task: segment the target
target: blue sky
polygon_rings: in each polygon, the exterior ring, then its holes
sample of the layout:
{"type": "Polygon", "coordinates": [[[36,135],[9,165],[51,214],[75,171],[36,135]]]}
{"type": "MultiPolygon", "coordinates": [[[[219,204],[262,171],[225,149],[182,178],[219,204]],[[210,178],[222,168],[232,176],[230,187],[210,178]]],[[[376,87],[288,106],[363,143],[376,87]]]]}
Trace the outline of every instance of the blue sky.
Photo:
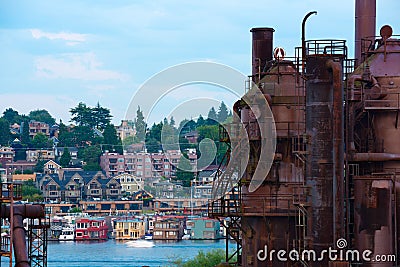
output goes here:
{"type": "MultiPolygon", "coordinates": [[[[228,65],[247,75],[251,70],[251,36],[249,30],[253,27],[275,27],[274,46],[284,47],[288,55],[294,55],[294,47],[300,44],[301,20],[308,11],[317,10],[319,15],[310,17],[307,27],[307,39],[346,39],[349,47],[349,55],[353,56],[354,26],[354,1],[346,0],[327,1],[315,0],[214,1],[209,0],[197,1],[107,1],[103,0],[91,1],[68,0],[64,1],[45,0],[27,1],[14,0],[0,2],[0,112],[11,106],[23,114],[35,109],[47,109],[53,116],[66,122],[70,119],[69,109],[81,102],[94,106],[98,101],[103,106],[110,108],[116,124],[122,119],[135,92],[147,79],[168,67],[189,61],[210,61],[228,65]]],[[[400,9],[400,0],[377,0],[377,30],[384,24],[392,25],[395,34],[400,32],[397,13],[400,9]]],[[[231,104],[235,97],[209,86],[187,86],[187,90],[168,96],[172,99],[184,101],[185,97],[191,98],[205,96],[231,104]]],[[[168,111],[168,97],[153,120],[161,120],[168,111]]],[[[185,113],[184,117],[194,117],[198,113],[208,111],[192,110],[193,114],[185,113]]]]}

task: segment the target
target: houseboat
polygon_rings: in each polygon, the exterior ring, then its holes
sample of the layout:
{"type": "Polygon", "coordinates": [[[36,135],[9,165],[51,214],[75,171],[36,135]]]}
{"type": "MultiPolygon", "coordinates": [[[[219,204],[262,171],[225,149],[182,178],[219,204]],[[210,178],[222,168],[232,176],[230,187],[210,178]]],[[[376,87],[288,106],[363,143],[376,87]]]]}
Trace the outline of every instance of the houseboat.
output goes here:
{"type": "Polygon", "coordinates": [[[145,236],[145,230],[146,226],[144,221],[140,219],[135,218],[131,219],[126,218],[124,219],[120,219],[114,220],[114,227],[113,232],[114,230],[113,236],[114,236],[116,240],[134,240],[139,239],[145,236]]]}
{"type": "Polygon", "coordinates": [[[86,218],[77,218],[75,221],[75,239],[76,241],[89,240],[105,240],[107,239],[107,235],[108,227],[107,227],[105,219],[101,217],[94,218],[88,217],[84,217],[86,218]]]}
{"type": "Polygon", "coordinates": [[[209,218],[194,218],[192,219],[187,221],[186,224],[186,229],[189,235],[190,235],[190,239],[210,240],[214,240],[223,238],[220,231],[220,222],[217,220],[209,218]]]}
{"type": "Polygon", "coordinates": [[[75,229],[73,225],[69,225],[62,228],[62,231],[59,237],[59,241],[73,241],[75,237],[75,229]]]}
{"type": "Polygon", "coordinates": [[[167,218],[165,219],[161,219],[156,221],[154,226],[153,235],[153,239],[156,240],[181,240],[184,233],[184,220],[180,218],[167,218]]]}

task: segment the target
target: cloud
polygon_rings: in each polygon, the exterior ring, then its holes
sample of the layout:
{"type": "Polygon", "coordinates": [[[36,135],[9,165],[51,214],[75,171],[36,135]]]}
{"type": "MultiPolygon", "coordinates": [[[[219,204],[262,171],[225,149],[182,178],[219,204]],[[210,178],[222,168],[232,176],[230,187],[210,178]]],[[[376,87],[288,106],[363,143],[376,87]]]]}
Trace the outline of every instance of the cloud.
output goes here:
{"type": "Polygon", "coordinates": [[[63,32],[55,33],[44,32],[44,31],[37,29],[30,29],[33,38],[38,39],[42,38],[46,38],[50,40],[62,40],[67,41],[66,44],[70,46],[73,46],[81,43],[86,41],[87,40],[87,36],[86,34],[72,33],[63,32]]]}
{"type": "Polygon", "coordinates": [[[102,63],[98,61],[94,53],[69,53],[67,54],[43,56],[37,57],[35,61],[36,73],[37,76],[42,78],[75,79],[79,80],[92,81],[117,80],[123,81],[128,79],[128,76],[122,73],[110,70],[101,69],[102,63]]]}

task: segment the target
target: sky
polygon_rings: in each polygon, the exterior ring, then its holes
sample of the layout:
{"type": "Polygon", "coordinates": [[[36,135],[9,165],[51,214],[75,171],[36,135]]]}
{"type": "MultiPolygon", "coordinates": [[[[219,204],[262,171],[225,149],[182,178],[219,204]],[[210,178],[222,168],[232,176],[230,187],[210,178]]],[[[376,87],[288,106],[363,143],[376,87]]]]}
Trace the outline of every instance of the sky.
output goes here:
{"type": "MultiPolygon", "coordinates": [[[[301,22],[306,13],[315,10],[319,14],[308,18],[306,39],[345,39],[349,48],[349,56],[353,58],[354,26],[354,0],[323,1],[319,0],[308,0],[220,1],[216,0],[188,1],[135,1],[121,0],[117,1],[47,0],[24,1],[20,0],[0,1],[0,113],[10,106],[24,115],[35,109],[47,109],[56,120],[70,121],[69,110],[81,102],[94,107],[98,102],[111,110],[114,124],[119,124],[121,119],[132,118],[133,114],[126,113],[136,92],[153,77],[165,69],[187,62],[202,61],[226,65],[246,75],[251,73],[251,34],[249,30],[254,27],[274,27],[274,47],[283,47],[288,56],[294,56],[294,47],[300,46],[301,22]]],[[[188,109],[177,114],[172,113],[177,104],[187,103],[191,99],[211,99],[214,104],[223,101],[230,107],[238,95],[215,86],[196,84],[188,84],[155,101],[159,106],[152,115],[145,114],[151,124],[171,114],[188,118],[196,118],[200,112],[206,116],[210,107],[206,105],[187,105],[188,109]]],[[[400,32],[397,13],[400,9],[400,0],[377,0],[377,33],[384,24],[391,25],[395,34],[400,32]]]]}

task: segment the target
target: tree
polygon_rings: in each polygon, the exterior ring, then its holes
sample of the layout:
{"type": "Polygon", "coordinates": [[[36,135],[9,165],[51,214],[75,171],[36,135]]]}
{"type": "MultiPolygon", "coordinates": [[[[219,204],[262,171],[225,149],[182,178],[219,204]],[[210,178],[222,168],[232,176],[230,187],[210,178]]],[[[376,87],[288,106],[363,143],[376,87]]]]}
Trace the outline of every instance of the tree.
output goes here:
{"type": "Polygon", "coordinates": [[[149,153],[157,153],[161,148],[161,134],[163,126],[163,123],[161,122],[157,124],[154,123],[152,127],[150,129],[146,134],[145,145],[146,143],[146,148],[149,153]]]}
{"type": "Polygon", "coordinates": [[[38,173],[43,173],[44,171],[44,167],[45,161],[40,159],[39,159],[36,164],[34,168],[34,171],[38,173]]]}
{"type": "Polygon", "coordinates": [[[102,130],[107,126],[111,121],[112,116],[109,109],[101,107],[99,103],[93,108],[89,107],[84,103],[80,102],[77,107],[70,109],[71,116],[71,121],[75,122],[79,126],[86,126],[92,128],[96,127],[97,129],[102,130]]]}
{"type": "Polygon", "coordinates": [[[40,109],[32,111],[29,114],[29,118],[32,120],[46,123],[51,126],[55,124],[55,119],[51,116],[47,110],[41,109],[42,110],[38,110],[40,109]]]}
{"type": "Polygon", "coordinates": [[[24,181],[22,185],[22,194],[23,200],[28,200],[36,202],[37,201],[42,201],[43,199],[42,192],[38,189],[37,189],[33,180],[27,180],[29,181],[24,181]]]}
{"type": "Polygon", "coordinates": [[[100,106],[99,101],[96,106],[92,109],[92,111],[94,122],[94,126],[99,129],[101,130],[105,129],[106,126],[110,124],[112,116],[110,113],[110,110],[106,108],[100,106]]]}
{"type": "Polygon", "coordinates": [[[187,260],[185,259],[179,258],[173,261],[174,266],[179,267],[196,267],[200,266],[205,267],[210,267],[219,266],[218,264],[225,262],[225,251],[222,249],[215,249],[205,253],[203,251],[199,251],[197,255],[192,259],[187,260]]]}
{"type": "Polygon", "coordinates": [[[22,119],[23,118],[19,115],[18,111],[13,110],[12,108],[7,108],[3,113],[3,118],[9,122],[9,124],[20,123],[22,119]]]}
{"type": "Polygon", "coordinates": [[[60,158],[60,163],[62,167],[68,167],[70,165],[71,157],[71,156],[67,147],[64,147],[63,153],[61,157],[60,158]]]}
{"type": "Polygon", "coordinates": [[[83,150],[83,159],[86,164],[84,167],[84,170],[89,171],[96,171],[101,170],[99,163],[101,161],[99,160],[102,153],[102,152],[99,146],[89,146],[84,149],[83,150]]]}
{"type": "Polygon", "coordinates": [[[227,119],[228,115],[228,110],[224,102],[222,101],[220,105],[219,110],[217,116],[217,118],[218,122],[222,123],[227,119]]]}
{"type": "Polygon", "coordinates": [[[0,145],[6,146],[9,144],[10,138],[10,130],[9,123],[6,119],[2,118],[0,120],[0,145]]]}
{"type": "Polygon", "coordinates": [[[201,114],[200,114],[198,118],[196,123],[196,127],[204,126],[205,125],[205,121],[201,114]]]}
{"type": "Polygon", "coordinates": [[[28,120],[24,120],[21,122],[22,132],[20,138],[20,140],[23,145],[30,146],[31,144],[31,140],[29,134],[29,122],[28,120]]]}
{"type": "Polygon", "coordinates": [[[73,128],[71,132],[72,134],[72,144],[76,146],[80,146],[85,147],[87,146],[95,143],[95,137],[93,131],[93,129],[88,126],[78,126],[73,128]]]}
{"type": "Polygon", "coordinates": [[[196,128],[196,122],[193,120],[189,120],[185,119],[180,123],[178,131],[180,135],[184,135],[189,132],[194,131],[196,128]]]}
{"type": "Polygon", "coordinates": [[[60,122],[58,135],[59,145],[59,146],[64,147],[71,147],[76,145],[72,142],[73,137],[73,133],[70,130],[64,123],[60,122]]]}
{"type": "Polygon", "coordinates": [[[140,111],[140,106],[138,106],[138,110],[137,111],[135,124],[136,130],[136,134],[137,138],[141,143],[141,141],[145,141],[146,127],[146,123],[145,123],[143,114],[141,110],[140,111]]]}
{"type": "MultiPolygon", "coordinates": [[[[214,159],[214,164],[216,164],[220,163],[224,156],[227,150],[227,145],[224,143],[219,142],[219,126],[217,125],[205,125],[207,126],[202,126],[197,128],[198,136],[198,143],[200,143],[204,138],[208,138],[214,141],[217,145],[217,153],[214,159]]],[[[200,151],[199,149],[196,151],[200,151]]]]}
{"type": "Polygon", "coordinates": [[[117,134],[117,132],[113,124],[108,124],[105,127],[103,134],[103,139],[104,145],[105,143],[104,149],[111,151],[115,151],[121,154],[122,154],[122,143],[120,139],[117,134]]]}
{"type": "Polygon", "coordinates": [[[94,124],[92,118],[92,112],[90,107],[87,107],[85,103],[81,102],[80,102],[77,107],[69,109],[72,117],[71,116],[71,121],[75,122],[77,125],[82,126],[90,126],[90,127],[94,126],[94,124]]]}
{"type": "Polygon", "coordinates": [[[173,116],[171,116],[169,125],[172,127],[175,127],[176,122],[175,121],[173,116]]]}
{"type": "Polygon", "coordinates": [[[32,146],[36,149],[40,149],[52,147],[52,142],[44,133],[38,132],[34,137],[32,141],[32,146]]]}
{"type": "Polygon", "coordinates": [[[136,137],[137,136],[131,135],[126,137],[122,140],[122,142],[123,146],[127,146],[133,144],[137,142],[136,137]]]}
{"type": "Polygon", "coordinates": [[[185,153],[183,153],[181,157],[178,165],[176,174],[178,182],[179,181],[181,181],[184,187],[190,187],[191,185],[191,179],[192,181],[194,177],[194,173],[191,170],[193,169],[185,153]]]}
{"type": "Polygon", "coordinates": [[[213,106],[209,111],[208,116],[207,115],[208,119],[214,120],[217,120],[217,114],[213,106]]]}

